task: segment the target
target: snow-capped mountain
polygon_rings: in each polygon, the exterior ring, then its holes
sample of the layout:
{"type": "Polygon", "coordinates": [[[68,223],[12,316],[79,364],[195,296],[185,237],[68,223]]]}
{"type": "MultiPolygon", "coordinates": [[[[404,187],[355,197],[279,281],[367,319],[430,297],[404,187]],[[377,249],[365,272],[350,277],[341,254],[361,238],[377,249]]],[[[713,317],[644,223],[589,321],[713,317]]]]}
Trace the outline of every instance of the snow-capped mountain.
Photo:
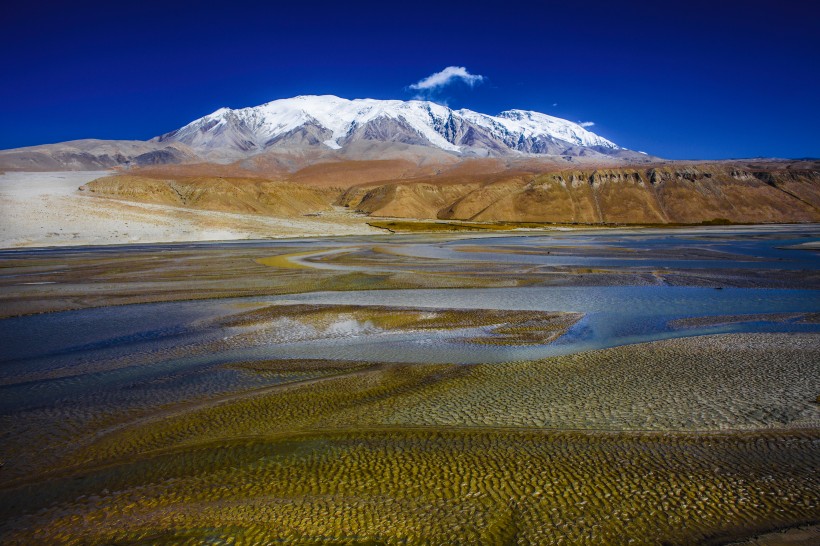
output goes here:
{"type": "Polygon", "coordinates": [[[590,154],[619,155],[626,151],[610,141],[587,130],[578,124],[538,112],[511,110],[492,116],[465,109],[455,110],[432,102],[415,100],[409,101],[361,99],[352,100],[327,95],[323,96],[301,96],[273,101],[259,106],[239,109],[222,108],[183,127],[156,138],[155,142],[180,142],[203,154],[230,151],[236,155],[247,156],[270,150],[308,147],[329,150],[343,150],[355,142],[374,141],[431,147],[461,155],[509,155],[532,154],[567,155],[573,156],[590,154]]]}

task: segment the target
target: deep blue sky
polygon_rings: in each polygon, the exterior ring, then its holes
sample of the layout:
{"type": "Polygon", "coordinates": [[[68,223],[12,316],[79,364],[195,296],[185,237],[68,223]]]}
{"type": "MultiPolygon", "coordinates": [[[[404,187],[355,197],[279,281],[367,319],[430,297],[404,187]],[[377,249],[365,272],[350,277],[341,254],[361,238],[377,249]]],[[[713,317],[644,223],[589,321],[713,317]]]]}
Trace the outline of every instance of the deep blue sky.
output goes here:
{"type": "Polygon", "coordinates": [[[0,149],[80,138],[145,139],[175,129],[222,106],[243,107],[301,94],[334,94],[348,98],[412,98],[408,85],[451,64],[488,78],[474,89],[455,85],[437,98],[453,107],[492,113],[511,108],[533,109],[575,121],[595,121],[592,130],[624,146],[669,158],[790,157],[820,156],[820,1],[657,0],[650,2],[546,1],[525,3],[508,0],[490,2],[328,2],[294,0],[287,2],[154,2],[50,2],[6,1],[0,43],[0,149]]]}

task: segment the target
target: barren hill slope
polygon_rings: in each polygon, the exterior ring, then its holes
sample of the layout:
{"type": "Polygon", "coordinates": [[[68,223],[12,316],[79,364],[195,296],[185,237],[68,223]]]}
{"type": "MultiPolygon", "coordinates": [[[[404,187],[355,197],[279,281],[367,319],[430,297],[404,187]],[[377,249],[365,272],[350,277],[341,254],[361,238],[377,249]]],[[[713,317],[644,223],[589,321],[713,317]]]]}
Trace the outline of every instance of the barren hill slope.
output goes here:
{"type": "Polygon", "coordinates": [[[102,177],[83,186],[80,189],[94,196],[190,208],[228,212],[252,213],[280,217],[294,217],[331,210],[332,204],[338,197],[339,191],[313,188],[286,182],[254,178],[192,177],[156,177],[124,175],[102,177]]]}
{"type": "Polygon", "coordinates": [[[719,220],[743,223],[820,221],[820,170],[813,162],[744,164],[734,163],[671,163],[657,167],[601,168],[557,171],[553,165],[502,164],[496,161],[477,160],[452,166],[421,167],[402,161],[343,162],[316,165],[271,179],[245,175],[236,177],[194,176],[182,169],[166,171],[156,168],[96,180],[83,187],[92,195],[212,210],[249,212],[277,216],[296,216],[315,213],[340,205],[377,217],[461,220],[492,222],[545,222],[591,224],[612,223],[698,223],[719,220]]]}
{"type": "Polygon", "coordinates": [[[419,179],[351,188],[341,198],[342,204],[361,210],[373,216],[451,219],[481,221],[588,223],[699,223],[718,219],[744,223],[820,221],[820,171],[812,169],[764,168],[752,169],[722,164],[566,171],[538,174],[515,172],[419,179]]]}

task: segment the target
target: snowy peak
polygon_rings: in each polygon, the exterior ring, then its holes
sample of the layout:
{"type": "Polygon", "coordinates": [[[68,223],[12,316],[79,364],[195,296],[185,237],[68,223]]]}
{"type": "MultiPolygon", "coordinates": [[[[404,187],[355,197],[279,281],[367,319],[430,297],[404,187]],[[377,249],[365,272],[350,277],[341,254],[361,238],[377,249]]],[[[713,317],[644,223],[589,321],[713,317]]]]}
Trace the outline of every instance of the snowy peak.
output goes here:
{"type": "Polygon", "coordinates": [[[533,136],[549,131],[551,135],[562,140],[570,142],[580,146],[593,147],[597,146],[607,148],[619,148],[614,143],[586,129],[580,125],[563,119],[532,111],[514,110],[510,110],[499,113],[497,117],[503,119],[507,125],[513,127],[517,130],[533,136]]]}
{"type": "Polygon", "coordinates": [[[315,96],[308,95],[272,101],[259,106],[239,109],[222,108],[177,130],[158,137],[157,141],[182,142],[203,153],[232,151],[234,155],[247,156],[273,149],[318,148],[341,150],[352,143],[364,141],[378,141],[430,147],[461,155],[505,155],[524,154],[581,155],[585,153],[612,153],[622,149],[612,142],[572,122],[541,113],[521,110],[509,110],[493,116],[464,109],[456,111],[432,102],[415,100],[409,101],[362,99],[348,100],[331,95],[315,96]]]}
{"type": "Polygon", "coordinates": [[[434,128],[436,120],[449,115],[450,109],[433,103],[418,101],[383,101],[368,99],[348,100],[333,96],[300,96],[292,99],[284,99],[270,102],[255,108],[247,108],[236,111],[239,117],[253,121],[254,128],[261,136],[273,138],[294,130],[306,124],[313,124],[329,131],[330,137],[323,144],[334,149],[340,149],[344,143],[357,129],[377,120],[391,120],[405,124],[432,145],[450,151],[459,152],[458,147],[444,139],[434,128]]]}

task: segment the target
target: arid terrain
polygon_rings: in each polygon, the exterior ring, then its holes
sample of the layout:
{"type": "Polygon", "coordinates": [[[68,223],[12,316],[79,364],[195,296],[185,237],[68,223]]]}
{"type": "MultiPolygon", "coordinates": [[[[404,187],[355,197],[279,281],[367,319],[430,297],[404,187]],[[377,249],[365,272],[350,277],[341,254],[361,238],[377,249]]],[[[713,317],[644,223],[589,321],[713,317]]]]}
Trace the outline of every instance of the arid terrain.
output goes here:
{"type": "Polygon", "coordinates": [[[89,183],[83,188],[94,195],[177,206],[291,216],[295,213],[319,213],[335,204],[380,217],[499,222],[527,222],[593,224],[648,224],[720,222],[751,223],[807,222],[820,220],[820,173],[814,164],[778,165],[752,164],[745,167],[737,164],[668,165],[646,168],[607,168],[549,171],[548,165],[530,164],[511,169],[488,161],[466,162],[433,175],[412,176],[407,164],[334,163],[306,168],[275,181],[263,178],[172,175],[156,169],[104,178],[89,183]],[[391,178],[367,180],[393,174],[391,178]]]}
{"type": "Polygon", "coordinates": [[[591,167],[569,170],[548,162],[475,159],[446,164],[415,163],[407,160],[341,161],[314,164],[293,171],[267,166],[256,171],[237,165],[194,164],[134,168],[127,171],[56,172],[46,173],[7,172],[0,176],[0,242],[4,247],[247,239],[376,233],[390,219],[434,221],[442,225],[414,224],[398,231],[420,231],[448,229],[531,229],[559,225],[792,223],[820,221],[820,170],[815,162],[671,163],[640,167],[591,167]]]}
{"type": "Polygon", "coordinates": [[[78,190],[82,185],[110,174],[106,172],[68,172],[42,173],[5,173],[0,176],[0,246],[4,248],[82,245],[249,239],[263,239],[273,237],[314,236],[375,233],[379,230],[368,226],[364,219],[339,208],[325,206],[321,217],[297,214],[272,216],[171,206],[157,202],[147,203],[134,200],[89,197],[88,193],[78,190]]]}

